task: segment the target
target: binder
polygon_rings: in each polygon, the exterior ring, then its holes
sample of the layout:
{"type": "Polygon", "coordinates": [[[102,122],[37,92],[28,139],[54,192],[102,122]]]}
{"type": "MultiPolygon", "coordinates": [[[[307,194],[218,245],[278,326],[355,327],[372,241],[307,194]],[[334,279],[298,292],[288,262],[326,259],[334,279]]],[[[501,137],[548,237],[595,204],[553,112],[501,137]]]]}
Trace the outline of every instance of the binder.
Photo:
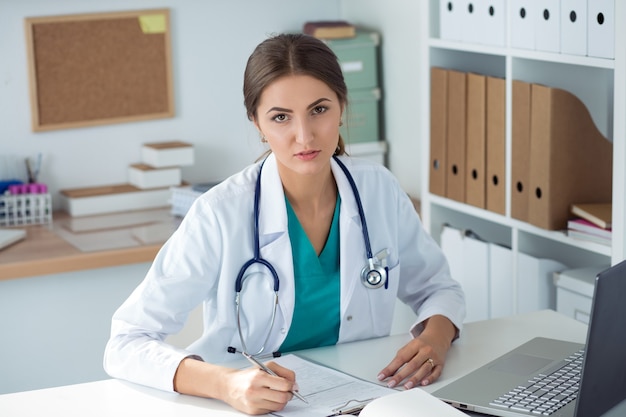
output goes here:
{"type": "Polygon", "coordinates": [[[484,2],[465,1],[460,4],[461,9],[459,25],[461,26],[461,40],[470,43],[481,43],[486,36],[480,15],[482,10],[485,10],[484,2]]]}
{"type": "Polygon", "coordinates": [[[588,17],[588,36],[587,40],[588,56],[613,59],[615,55],[614,51],[615,45],[614,39],[615,23],[615,7],[614,0],[588,0],[587,19],[588,17]]]}
{"type": "Polygon", "coordinates": [[[441,235],[441,247],[448,260],[451,274],[454,279],[459,282],[465,294],[466,304],[466,322],[487,319],[489,315],[489,305],[487,301],[489,296],[488,253],[489,248],[487,243],[473,237],[471,231],[460,230],[450,226],[444,226],[441,235]]]}
{"type": "Polygon", "coordinates": [[[480,41],[481,43],[490,45],[504,47],[506,43],[506,4],[505,0],[492,0],[488,2],[480,2],[479,15],[480,24],[477,30],[481,27],[481,37],[480,41]]]}
{"type": "Polygon", "coordinates": [[[446,143],[447,121],[447,81],[448,77],[447,70],[442,68],[432,67],[431,70],[430,112],[430,150],[429,189],[431,193],[442,196],[446,196],[446,143]]]}
{"type": "Polygon", "coordinates": [[[528,221],[529,186],[530,160],[530,126],[531,84],[518,80],[512,80],[512,105],[511,172],[511,179],[510,183],[511,191],[511,217],[523,221],[528,221]]]}
{"type": "Polygon", "coordinates": [[[587,52],[587,0],[561,0],[560,21],[560,32],[561,53],[586,56],[587,52]]]}
{"type": "Polygon", "coordinates": [[[444,40],[459,41],[463,39],[461,19],[463,3],[461,0],[439,0],[440,38],[444,40]]]}
{"type": "Polygon", "coordinates": [[[489,292],[490,318],[495,318],[508,316],[514,314],[513,305],[514,307],[514,300],[513,273],[512,252],[510,248],[494,243],[489,243],[489,292]]]}
{"type": "Polygon", "coordinates": [[[560,0],[543,0],[542,4],[535,11],[533,17],[535,20],[535,50],[559,53],[560,49],[560,0]]]}
{"type": "Polygon", "coordinates": [[[590,203],[611,201],[612,191],[612,143],[603,137],[596,127],[585,105],[574,95],[564,90],[535,84],[531,84],[531,129],[530,152],[530,172],[529,176],[531,191],[529,205],[529,222],[539,227],[551,230],[566,229],[571,204],[582,202],[590,203]]]}
{"type": "Polygon", "coordinates": [[[505,80],[501,78],[491,77],[487,77],[486,90],[486,209],[490,211],[504,215],[506,206],[505,187],[505,102],[505,80]]]}
{"type": "Polygon", "coordinates": [[[486,183],[485,179],[486,165],[486,76],[472,73],[467,73],[467,92],[466,153],[465,187],[465,203],[481,208],[485,208],[486,194],[486,183]]]}
{"type": "Polygon", "coordinates": [[[556,309],[556,290],[553,284],[553,273],[569,268],[567,266],[557,261],[551,259],[539,258],[520,252],[519,251],[517,261],[517,314],[546,309],[556,309]]]}
{"type": "Polygon", "coordinates": [[[512,48],[529,49],[535,49],[535,20],[533,17],[538,7],[535,0],[510,0],[509,19],[511,27],[510,34],[510,40],[512,48]]]}
{"type": "Polygon", "coordinates": [[[446,179],[446,197],[461,202],[465,202],[465,170],[466,148],[466,90],[467,84],[466,77],[466,73],[453,70],[448,70],[447,106],[446,161],[447,168],[446,179]]]}

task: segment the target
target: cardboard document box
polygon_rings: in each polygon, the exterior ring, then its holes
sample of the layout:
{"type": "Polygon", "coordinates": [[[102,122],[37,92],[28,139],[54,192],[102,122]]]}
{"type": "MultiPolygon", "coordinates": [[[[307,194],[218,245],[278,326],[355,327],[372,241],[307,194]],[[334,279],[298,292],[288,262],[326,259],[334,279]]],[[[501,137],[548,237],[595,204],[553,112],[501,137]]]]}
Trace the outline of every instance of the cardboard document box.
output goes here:
{"type": "Polygon", "coordinates": [[[336,54],[344,76],[345,82],[349,91],[357,89],[371,89],[378,86],[378,47],[380,43],[380,35],[376,32],[357,30],[355,37],[346,39],[330,39],[325,41],[330,48],[336,54]]]}
{"type": "Polygon", "coordinates": [[[506,144],[505,131],[505,80],[501,78],[491,77],[487,77],[486,102],[486,209],[493,212],[504,215],[506,208],[505,181],[506,174],[505,155],[506,144]]]}
{"type": "Polygon", "coordinates": [[[429,191],[434,194],[441,196],[446,196],[446,175],[447,171],[446,160],[447,111],[447,92],[448,74],[446,69],[434,67],[431,69],[430,88],[430,157],[429,180],[429,191]]]}
{"type": "Polygon", "coordinates": [[[460,283],[465,294],[466,304],[466,322],[489,319],[489,276],[488,272],[489,264],[488,252],[489,248],[488,243],[472,237],[470,233],[446,225],[441,232],[441,247],[448,260],[452,277],[460,283]]]}
{"type": "Polygon", "coordinates": [[[381,136],[379,125],[379,103],[381,96],[380,89],[376,88],[367,89],[349,90],[348,99],[350,104],[346,110],[345,115],[345,124],[340,128],[340,132],[346,143],[357,143],[379,141],[381,136]]]}
{"type": "Polygon", "coordinates": [[[540,51],[553,52],[557,53],[560,52],[560,0],[543,0],[538,8],[534,12],[533,17],[535,20],[535,49],[540,51]]]}
{"type": "Polygon", "coordinates": [[[531,50],[535,48],[535,20],[534,15],[538,12],[539,8],[536,0],[510,0],[508,13],[511,27],[510,30],[510,39],[511,47],[531,50]]]}
{"type": "Polygon", "coordinates": [[[512,115],[511,168],[511,217],[523,221],[528,221],[528,212],[530,185],[529,181],[530,167],[530,134],[531,84],[518,80],[512,80],[512,115]]]}
{"type": "Polygon", "coordinates": [[[478,2],[479,12],[478,10],[480,27],[480,34],[481,38],[479,43],[496,46],[504,47],[506,44],[506,21],[507,17],[506,10],[506,0],[493,0],[488,2],[478,2]]]}
{"type": "Polygon", "coordinates": [[[458,0],[440,0],[439,3],[440,35],[440,39],[454,41],[459,41],[463,40],[462,12],[462,8],[465,6],[465,2],[458,0]]]}
{"type": "Polygon", "coordinates": [[[614,39],[615,23],[615,2],[619,0],[588,0],[588,7],[587,11],[588,25],[587,31],[588,35],[587,42],[588,55],[594,57],[614,59],[615,55],[615,43],[614,39]]]}
{"type": "Polygon", "coordinates": [[[512,253],[511,249],[507,247],[493,243],[489,243],[489,292],[490,318],[495,318],[508,316],[514,314],[514,289],[512,253]]]}
{"type": "Polygon", "coordinates": [[[562,0],[560,13],[561,17],[560,27],[561,33],[560,37],[561,49],[561,53],[566,54],[586,56],[587,54],[587,0],[562,0]]]}
{"type": "Polygon", "coordinates": [[[554,230],[562,230],[566,228],[572,204],[581,202],[594,203],[611,201],[612,193],[612,144],[597,129],[587,108],[577,97],[565,90],[532,84],[531,89],[531,130],[530,153],[530,180],[529,223],[545,229],[554,230]]]}
{"type": "Polygon", "coordinates": [[[467,153],[465,171],[465,203],[481,208],[485,208],[486,194],[486,182],[485,178],[486,164],[486,76],[472,73],[467,73],[467,98],[466,147],[467,153]]]}
{"type": "Polygon", "coordinates": [[[465,173],[466,151],[466,101],[467,73],[453,70],[449,70],[448,75],[447,117],[446,160],[447,169],[446,176],[446,196],[451,199],[461,202],[465,202],[465,173]]]}

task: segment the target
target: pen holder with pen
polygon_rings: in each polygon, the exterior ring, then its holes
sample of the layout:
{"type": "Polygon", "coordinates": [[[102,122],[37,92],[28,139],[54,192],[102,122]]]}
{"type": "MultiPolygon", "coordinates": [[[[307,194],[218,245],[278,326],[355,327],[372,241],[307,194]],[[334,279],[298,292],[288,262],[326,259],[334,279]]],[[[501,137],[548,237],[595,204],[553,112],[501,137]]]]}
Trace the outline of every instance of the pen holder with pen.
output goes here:
{"type": "Polygon", "coordinates": [[[8,186],[8,190],[2,195],[0,195],[0,226],[13,226],[43,224],[48,224],[52,222],[52,211],[51,196],[48,192],[46,184],[38,183],[32,183],[28,184],[13,184],[8,186]]]}

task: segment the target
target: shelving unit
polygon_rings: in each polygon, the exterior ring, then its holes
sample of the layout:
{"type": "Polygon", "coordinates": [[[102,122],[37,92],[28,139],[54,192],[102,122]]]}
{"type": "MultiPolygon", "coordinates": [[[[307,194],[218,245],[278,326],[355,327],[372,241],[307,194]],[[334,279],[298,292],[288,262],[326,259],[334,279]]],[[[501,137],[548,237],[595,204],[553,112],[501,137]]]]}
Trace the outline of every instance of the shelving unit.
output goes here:
{"type": "MultiPolygon", "coordinates": [[[[626,258],[626,55],[626,48],[621,47],[626,39],[626,26],[615,24],[615,60],[510,48],[511,37],[508,11],[512,1],[507,1],[506,45],[502,47],[451,41],[440,39],[439,20],[439,0],[424,1],[421,25],[426,46],[421,53],[422,88],[420,129],[422,182],[422,218],[426,228],[439,243],[443,224],[450,224],[459,229],[470,229],[488,241],[505,245],[512,249],[513,257],[512,271],[516,270],[516,254],[523,253],[538,257],[554,259],[572,268],[603,264],[614,264],[626,258]],[[576,240],[568,237],[565,232],[544,230],[511,217],[511,158],[512,82],[516,79],[564,89],[578,96],[588,108],[597,127],[613,144],[613,241],[611,247],[576,240]],[[501,215],[429,193],[430,143],[430,68],[435,66],[504,78],[506,89],[506,172],[505,185],[506,205],[505,214],[501,215]]],[[[615,0],[615,22],[626,21],[626,3],[615,0]]],[[[515,284],[517,278],[513,272],[511,278],[515,284]]]]}

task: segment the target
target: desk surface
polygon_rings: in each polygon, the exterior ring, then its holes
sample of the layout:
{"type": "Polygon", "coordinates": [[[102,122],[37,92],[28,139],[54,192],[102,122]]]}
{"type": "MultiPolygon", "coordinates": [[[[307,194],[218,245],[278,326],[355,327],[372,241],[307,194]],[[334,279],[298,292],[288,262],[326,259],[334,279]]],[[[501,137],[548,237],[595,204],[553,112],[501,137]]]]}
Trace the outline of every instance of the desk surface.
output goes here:
{"type": "MultiPolygon", "coordinates": [[[[64,212],[54,212],[53,225],[18,226],[28,231],[25,239],[11,246],[0,251],[0,280],[19,278],[90,269],[101,268],[152,261],[166,238],[147,244],[136,240],[133,246],[122,245],[105,250],[83,251],[70,243],[60,235],[60,231],[73,221],[80,221],[85,224],[89,219],[85,218],[73,218],[64,212]]],[[[164,222],[169,212],[168,208],[142,211],[141,213],[154,220],[154,225],[157,221],[164,222]]],[[[92,219],[101,221],[105,216],[94,216],[92,219]]],[[[172,232],[177,224],[177,220],[172,219],[172,232]]],[[[86,232],[76,232],[76,236],[85,236],[86,232]]],[[[126,227],[126,233],[130,234],[131,227],[126,227]]],[[[93,237],[98,240],[98,235],[93,237]]],[[[110,219],[108,225],[112,224],[110,219]]]]}
{"type": "MultiPolygon", "coordinates": [[[[147,415],[155,417],[181,415],[188,417],[231,416],[242,415],[219,401],[163,392],[111,379],[89,383],[10,394],[0,395],[0,415],[17,417],[41,415],[65,417],[72,416],[113,417],[147,415]]],[[[542,336],[584,343],[586,335],[586,325],[551,310],[544,310],[527,314],[466,324],[462,334],[449,351],[447,362],[440,380],[423,390],[432,392],[533,337],[542,336]]],[[[410,338],[403,334],[388,337],[301,351],[299,355],[364,379],[374,381],[379,370],[384,367],[396,351],[410,338]]]]}

